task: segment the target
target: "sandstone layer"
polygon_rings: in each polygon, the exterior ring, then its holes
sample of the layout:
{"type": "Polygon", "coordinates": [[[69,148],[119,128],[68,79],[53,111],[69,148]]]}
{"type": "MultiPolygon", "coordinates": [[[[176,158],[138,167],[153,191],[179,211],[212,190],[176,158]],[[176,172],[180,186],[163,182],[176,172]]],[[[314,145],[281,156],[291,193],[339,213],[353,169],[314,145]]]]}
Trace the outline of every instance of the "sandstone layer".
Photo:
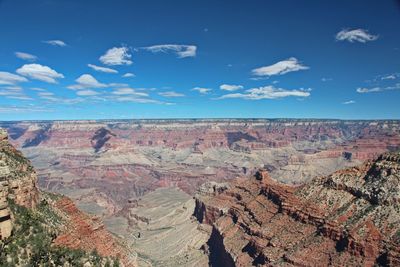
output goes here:
{"type": "Polygon", "coordinates": [[[400,265],[400,211],[399,207],[400,193],[400,153],[388,153],[361,166],[338,171],[328,176],[317,178],[302,186],[293,186],[282,184],[272,179],[266,171],[261,171],[252,179],[237,179],[229,187],[223,186],[218,190],[209,190],[206,194],[203,189],[197,196],[195,214],[199,222],[211,225],[213,229],[208,245],[211,266],[247,266],[256,265],[289,266],[394,266],[400,265]]]}

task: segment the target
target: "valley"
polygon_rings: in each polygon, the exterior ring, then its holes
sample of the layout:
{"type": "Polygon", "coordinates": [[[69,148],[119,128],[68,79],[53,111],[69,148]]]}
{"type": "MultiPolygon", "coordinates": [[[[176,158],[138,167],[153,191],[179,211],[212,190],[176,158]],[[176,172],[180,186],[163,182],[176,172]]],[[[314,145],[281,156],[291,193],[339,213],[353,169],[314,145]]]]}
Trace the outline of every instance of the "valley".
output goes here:
{"type": "MultiPolygon", "coordinates": [[[[206,266],[216,249],[210,240],[218,238],[216,226],[225,219],[219,219],[220,214],[230,213],[232,204],[224,199],[215,208],[204,199],[204,195],[213,198],[240,181],[252,181],[260,169],[267,171],[271,179],[290,189],[300,187],[318,177],[323,177],[341,169],[357,166],[368,160],[373,160],[383,153],[398,150],[400,146],[400,121],[363,121],[280,119],[273,120],[247,119],[199,120],[37,121],[0,122],[0,126],[8,130],[11,142],[30,159],[38,174],[38,183],[41,190],[61,194],[71,198],[78,208],[101,219],[108,230],[128,244],[136,253],[139,266],[206,266]]],[[[248,243],[249,255],[266,261],[275,260],[260,253],[258,246],[248,243]],[[256,252],[251,252],[255,246],[256,252]]],[[[258,192],[262,186],[249,182],[249,191],[253,186],[260,187],[253,192],[258,192]]],[[[247,242],[247,236],[239,242],[247,242]]],[[[249,260],[247,255],[242,261],[249,260]]],[[[271,206],[271,212],[277,208],[271,206]]]]}

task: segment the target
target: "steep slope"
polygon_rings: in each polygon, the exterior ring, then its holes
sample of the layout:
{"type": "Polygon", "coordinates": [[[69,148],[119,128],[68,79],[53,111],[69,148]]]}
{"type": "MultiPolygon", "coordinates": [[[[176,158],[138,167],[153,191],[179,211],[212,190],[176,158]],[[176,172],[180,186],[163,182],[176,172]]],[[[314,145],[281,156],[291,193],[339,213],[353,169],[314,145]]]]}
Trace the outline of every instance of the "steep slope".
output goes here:
{"type": "Polygon", "coordinates": [[[381,156],[374,162],[368,162],[360,167],[356,167],[336,172],[331,175],[315,179],[306,185],[299,187],[284,185],[272,180],[266,171],[261,171],[252,179],[238,179],[228,187],[224,186],[221,190],[212,190],[207,193],[202,192],[197,195],[195,215],[200,222],[213,225],[213,230],[209,241],[210,263],[214,266],[248,266],[252,265],[295,266],[375,266],[400,266],[400,153],[389,153],[381,156]]]}
{"type": "Polygon", "coordinates": [[[135,256],[126,246],[104,229],[104,225],[97,219],[89,216],[79,211],[70,199],[58,195],[40,192],[37,187],[37,176],[29,161],[22,154],[9,144],[7,133],[0,128],[0,266],[84,266],[104,266],[114,261],[114,266],[135,266],[135,256]]]}

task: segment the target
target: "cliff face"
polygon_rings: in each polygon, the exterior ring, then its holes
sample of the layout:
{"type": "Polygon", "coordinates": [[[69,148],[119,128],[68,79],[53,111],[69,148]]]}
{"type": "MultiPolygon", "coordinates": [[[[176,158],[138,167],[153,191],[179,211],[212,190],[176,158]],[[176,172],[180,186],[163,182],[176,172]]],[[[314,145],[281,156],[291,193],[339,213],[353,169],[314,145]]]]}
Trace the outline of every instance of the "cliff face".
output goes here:
{"type": "Polygon", "coordinates": [[[62,197],[54,202],[55,208],[63,219],[68,222],[61,227],[61,234],[57,236],[53,242],[56,245],[64,247],[68,247],[74,249],[82,249],[86,251],[97,251],[101,256],[118,258],[125,266],[135,266],[135,262],[136,258],[133,252],[127,253],[130,251],[110,233],[106,230],[102,221],[95,217],[91,217],[85,214],[77,208],[70,198],[62,197]]]}
{"type": "Polygon", "coordinates": [[[11,215],[7,199],[12,199],[18,205],[30,208],[35,208],[39,199],[39,193],[36,182],[37,182],[37,176],[28,160],[25,159],[22,154],[9,144],[7,132],[0,128],[0,239],[5,239],[11,235],[12,227],[11,215]]]}
{"type": "Polygon", "coordinates": [[[89,216],[78,210],[72,201],[68,198],[39,191],[37,187],[37,176],[29,161],[9,143],[6,131],[0,129],[0,266],[44,266],[82,266],[86,263],[90,266],[104,266],[112,260],[125,266],[136,266],[135,255],[128,247],[106,230],[102,222],[97,218],[89,216]]]}
{"type": "MultiPolygon", "coordinates": [[[[331,175],[315,179],[301,187],[283,185],[271,179],[266,171],[261,171],[252,179],[237,179],[230,188],[214,195],[199,193],[197,197],[195,215],[200,222],[210,224],[214,227],[212,237],[219,245],[210,246],[210,255],[217,254],[226,255],[224,265],[231,266],[233,261],[236,266],[266,265],[323,266],[342,266],[347,265],[368,266],[379,265],[400,266],[400,211],[399,207],[400,193],[400,153],[388,153],[381,156],[375,161],[356,167],[336,172],[331,175]]],[[[210,257],[210,263],[216,266],[222,262],[213,262],[213,257],[210,257]]]]}

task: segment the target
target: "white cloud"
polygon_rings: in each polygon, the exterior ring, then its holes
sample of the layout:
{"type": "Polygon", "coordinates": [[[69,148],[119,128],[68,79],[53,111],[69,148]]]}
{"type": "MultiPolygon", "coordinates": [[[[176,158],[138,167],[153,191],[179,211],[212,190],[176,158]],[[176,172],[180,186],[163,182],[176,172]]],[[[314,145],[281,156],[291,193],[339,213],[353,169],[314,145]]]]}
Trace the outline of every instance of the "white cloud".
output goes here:
{"type": "Polygon", "coordinates": [[[320,79],[322,80],[320,81],[325,82],[332,81],[332,78],[326,78],[324,77],[320,79]]]}
{"type": "Polygon", "coordinates": [[[265,76],[280,75],[285,74],[289,72],[291,72],[309,69],[309,67],[302,65],[296,58],[292,57],[291,58],[281,61],[269,66],[266,66],[258,68],[252,70],[252,74],[256,76],[265,76]]]}
{"type": "Polygon", "coordinates": [[[357,91],[359,93],[367,93],[380,92],[394,90],[399,90],[400,88],[400,83],[398,83],[392,86],[382,87],[377,86],[379,87],[367,88],[363,87],[361,88],[357,88],[356,92],[357,91]]]}
{"type": "Polygon", "coordinates": [[[40,92],[36,94],[39,96],[54,96],[54,93],[50,92],[40,92]]]}
{"type": "Polygon", "coordinates": [[[21,52],[15,52],[16,57],[20,58],[21,59],[29,61],[33,61],[37,60],[37,56],[27,53],[21,52]]]}
{"type": "Polygon", "coordinates": [[[238,90],[243,89],[243,86],[241,85],[236,85],[222,84],[221,86],[220,84],[220,89],[223,90],[230,91],[234,91],[238,90]]]}
{"type": "Polygon", "coordinates": [[[346,101],[341,104],[347,105],[357,103],[353,100],[348,100],[350,101],[346,101]]]}
{"type": "Polygon", "coordinates": [[[122,46],[124,47],[114,47],[108,50],[107,51],[104,55],[102,55],[99,59],[103,64],[108,65],[130,65],[134,62],[131,61],[132,54],[129,54],[129,48],[122,46]]]}
{"type": "Polygon", "coordinates": [[[99,72],[110,73],[118,73],[118,71],[110,68],[104,67],[99,66],[91,64],[88,64],[88,67],[92,68],[94,70],[99,72]]]}
{"type": "Polygon", "coordinates": [[[80,90],[76,92],[77,95],[82,96],[94,96],[99,94],[99,93],[93,90],[89,90],[91,89],[87,90],[80,90]]]}
{"type": "Polygon", "coordinates": [[[24,100],[32,100],[34,99],[30,97],[25,95],[19,95],[17,96],[8,96],[7,98],[11,99],[24,100]]]}
{"type": "Polygon", "coordinates": [[[64,78],[64,75],[59,73],[47,66],[45,66],[38,64],[25,64],[15,72],[19,73],[18,74],[34,79],[50,83],[57,83],[56,79],[60,78],[64,78]]]}
{"type": "Polygon", "coordinates": [[[108,84],[108,86],[113,87],[125,87],[130,86],[128,84],[124,83],[112,83],[108,84]]]}
{"type": "Polygon", "coordinates": [[[14,85],[20,82],[27,82],[28,80],[24,77],[12,73],[6,72],[4,72],[0,71],[0,85],[14,85]]]}
{"type": "Polygon", "coordinates": [[[58,46],[63,47],[67,46],[67,45],[64,41],[58,40],[46,40],[48,41],[43,41],[43,42],[54,46],[58,46]]]}
{"type": "Polygon", "coordinates": [[[31,90],[42,92],[47,91],[45,89],[41,88],[31,88],[31,90]]]}
{"type": "Polygon", "coordinates": [[[0,88],[0,96],[3,96],[9,99],[28,100],[32,100],[32,98],[28,96],[24,93],[23,88],[18,86],[8,86],[0,88]]]}
{"type": "Polygon", "coordinates": [[[384,76],[380,79],[385,80],[392,80],[396,79],[398,75],[396,74],[392,74],[384,76]]]}
{"type": "Polygon", "coordinates": [[[157,93],[161,96],[166,97],[182,97],[186,96],[184,94],[172,91],[167,91],[165,92],[161,92],[157,93]]]}
{"type": "Polygon", "coordinates": [[[134,96],[120,96],[122,97],[118,97],[114,99],[121,102],[127,102],[144,103],[148,103],[161,104],[163,103],[159,101],[154,99],[146,98],[142,98],[134,96]]]}
{"type": "Polygon", "coordinates": [[[191,57],[195,57],[196,55],[197,47],[193,45],[187,45],[167,44],[163,44],[161,45],[157,45],[146,47],[142,47],[142,49],[155,53],[161,52],[166,53],[171,52],[176,53],[179,58],[191,57]]]}
{"type": "Polygon", "coordinates": [[[136,75],[132,73],[124,73],[126,74],[122,75],[122,77],[127,78],[131,77],[135,77],[136,75]]]}
{"type": "Polygon", "coordinates": [[[336,40],[340,41],[344,41],[346,40],[353,43],[354,42],[358,42],[365,43],[369,41],[373,41],[378,39],[378,35],[374,35],[370,34],[367,30],[361,29],[356,29],[352,30],[348,29],[344,29],[336,34],[336,40]]]}
{"type": "Polygon", "coordinates": [[[149,94],[144,92],[137,92],[135,89],[131,88],[118,88],[112,92],[112,94],[117,95],[133,95],[142,97],[146,97],[150,95],[149,94]]]}
{"type": "Polygon", "coordinates": [[[202,94],[206,94],[211,91],[213,90],[209,88],[196,87],[191,90],[193,91],[197,91],[202,94]]]}
{"type": "Polygon", "coordinates": [[[263,86],[265,87],[254,88],[246,90],[245,93],[235,93],[223,95],[216,99],[239,98],[249,100],[272,99],[282,98],[291,96],[302,97],[306,97],[310,96],[311,89],[307,89],[289,90],[280,88],[276,88],[273,86],[263,86]]]}
{"type": "Polygon", "coordinates": [[[12,91],[22,91],[23,88],[19,86],[14,86],[15,85],[11,86],[7,86],[2,88],[5,89],[12,91]]]}
{"type": "Polygon", "coordinates": [[[75,80],[78,83],[67,87],[70,89],[76,90],[92,88],[102,88],[107,87],[107,85],[99,82],[91,75],[89,74],[84,74],[79,77],[79,78],[75,80]]]}
{"type": "Polygon", "coordinates": [[[0,113],[18,113],[43,112],[50,112],[54,110],[38,107],[31,107],[13,106],[8,106],[6,107],[0,107],[0,113]]]}

